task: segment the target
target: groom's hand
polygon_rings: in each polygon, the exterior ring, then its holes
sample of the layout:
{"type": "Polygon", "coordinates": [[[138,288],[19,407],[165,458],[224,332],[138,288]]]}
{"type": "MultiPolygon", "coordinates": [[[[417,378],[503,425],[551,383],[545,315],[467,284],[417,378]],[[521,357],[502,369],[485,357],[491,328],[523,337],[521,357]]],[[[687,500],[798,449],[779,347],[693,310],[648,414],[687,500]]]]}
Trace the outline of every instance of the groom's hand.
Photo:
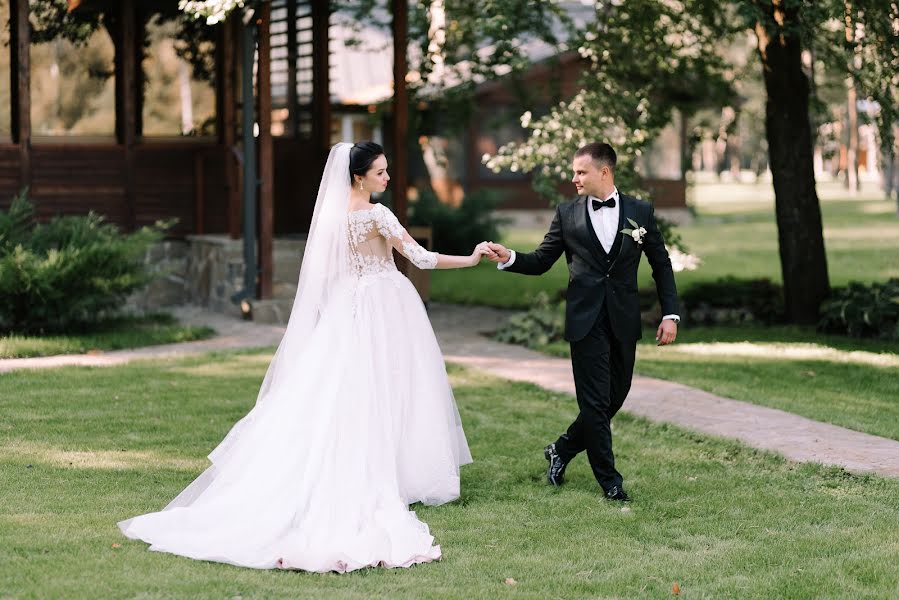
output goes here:
{"type": "Polygon", "coordinates": [[[493,254],[488,255],[489,260],[496,263],[506,263],[511,257],[511,252],[501,244],[490,242],[489,247],[493,254]]]}
{"type": "Polygon", "coordinates": [[[659,325],[656,336],[657,345],[662,346],[670,344],[674,342],[677,336],[677,323],[671,319],[665,319],[659,325]]]}

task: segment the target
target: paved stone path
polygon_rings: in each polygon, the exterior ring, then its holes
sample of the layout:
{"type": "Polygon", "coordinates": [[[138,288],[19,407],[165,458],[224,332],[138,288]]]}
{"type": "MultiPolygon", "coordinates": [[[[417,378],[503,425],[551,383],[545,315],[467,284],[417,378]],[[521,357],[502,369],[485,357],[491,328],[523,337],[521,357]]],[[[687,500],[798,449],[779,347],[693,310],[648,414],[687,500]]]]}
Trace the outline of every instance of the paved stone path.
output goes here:
{"type": "MultiPolygon", "coordinates": [[[[809,461],[841,466],[851,471],[899,477],[899,442],[815,421],[782,411],[724,398],[677,383],[637,376],[623,410],[655,421],[671,423],[709,434],[737,439],[753,447],[777,452],[794,461],[809,461]]],[[[428,311],[447,361],[479,369],[502,378],[533,383],[550,390],[573,394],[574,386],[570,363],[567,359],[554,358],[520,347],[494,342],[482,334],[496,329],[507,315],[504,311],[482,307],[462,307],[434,303],[428,311]]],[[[143,358],[173,357],[219,350],[277,345],[285,328],[242,321],[184,306],[172,312],[185,323],[213,326],[220,334],[210,340],[88,355],[0,360],[0,373],[16,369],[52,367],[66,365],[109,366],[143,358]]]]}
{"type": "Polygon", "coordinates": [[[185,324],[212,327],[218,333],[215,337],[203,340],[97,353],[14,359],[0,359],[0,374],[14,370],[55,367],[72,365],[83,366],[111,366],[123,364],[137,359],[174,357],[192,355],[215,351],[272,346],[276,346],[283,335],[285,328],[281,326],[264,325],[222,315],[191,306],[185,306],[167,310],[185,324]]]}

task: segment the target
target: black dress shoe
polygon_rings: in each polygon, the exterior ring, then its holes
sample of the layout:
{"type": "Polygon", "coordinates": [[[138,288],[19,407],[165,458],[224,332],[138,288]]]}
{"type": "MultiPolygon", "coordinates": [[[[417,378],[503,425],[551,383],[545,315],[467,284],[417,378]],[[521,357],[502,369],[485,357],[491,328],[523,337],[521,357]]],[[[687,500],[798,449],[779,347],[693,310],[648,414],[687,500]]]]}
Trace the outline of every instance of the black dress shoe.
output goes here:
{"type": "Polygon", "coordinates": [[[555,442],[545,447],[544,452],[544,456],[549,462],[547,473],[547,480],[550,485],[557,486],[561,486],[564,482],[564,473],[568,463],[563,461],[557,451],[555,442]]]}
{"type": "Polygon", "coordinates": [[[621,487],[616,485],[612,487],[605,491],[605,497],[610,500],[625,502],[629,502],[631,500],[627,494],[621,487]]]}

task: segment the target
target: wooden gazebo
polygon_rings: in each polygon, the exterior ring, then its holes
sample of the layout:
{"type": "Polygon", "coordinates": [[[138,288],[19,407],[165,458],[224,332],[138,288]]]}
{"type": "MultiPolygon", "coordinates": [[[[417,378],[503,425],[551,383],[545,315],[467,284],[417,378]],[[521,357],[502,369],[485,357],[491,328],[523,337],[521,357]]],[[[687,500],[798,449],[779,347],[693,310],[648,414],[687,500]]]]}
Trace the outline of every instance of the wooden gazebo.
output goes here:
{"type": "MultiPolygon", "coordinates": [[[[140,60],[146,14],[164,4],[176,5],[178,0],[68,0],[70,12],[103,12],[115,15],[115,138],[106,142],[34,139],[31,126],[30,55],[31,37],[28,0],[10,0],[11,141],[0,143],[0,203],[4,203],[26,185],[41,217],[97,211],[126,230],[176,216],[175,235],[222,233],[245,240],[248,277],[245,292],[265,299],[272,295],[272,247],[274,235],[302,233],[308,229],[319,177],[332,140],[329,87],[329,0],[275,0],[254,3],[252,13],[238,11],[216,27],[215,62],[215,133],[211,136],[146,140],[141,131],[142,75],[140,60]],[[286,44],[290,135],[272,138],[272,6],[286,19],[286,44]],[[311,44],[299,44],[297,34],[298,17],[311,24],[311,44]],[[296,94],[298,78],[311,81],[312,96],[305,101],[296,94]],[[306,73],[298,67],[300,57],[306,58],[306,73]]],[[[407,0],[392,0],[395,83],[392,126],[386,141],[391,157],[394,206],[401,220],[406,216],[406,88],[407,0]]]]}

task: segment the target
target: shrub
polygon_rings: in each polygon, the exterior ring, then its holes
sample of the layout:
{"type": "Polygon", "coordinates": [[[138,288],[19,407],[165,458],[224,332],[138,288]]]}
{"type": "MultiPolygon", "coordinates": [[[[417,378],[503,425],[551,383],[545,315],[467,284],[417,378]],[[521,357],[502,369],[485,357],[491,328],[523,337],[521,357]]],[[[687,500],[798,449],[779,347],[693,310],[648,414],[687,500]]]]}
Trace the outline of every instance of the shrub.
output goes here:
{"type": "Polygon", "coordinates": [[[822,304],[820,321],[818,326],[821,331],[846,334],[857,337],[875,337],[899,340],[899,278],[891,278],[887,282],[868,285],[854,282],[843,288],[834,289],[828,299],[822,304]]]}
{"type": "Polygon", "coordinates": [[[781,286],[772,282],[768,279],[740,279],[730,276],[713,281],[696,283],[680,294],[685,312],[691,323],[706,324],[740,323],[750,321],[759,321],[766,324],[782,321],[784,314],[783,292],[781,286]]]}
{"type": "Polygon", "coordinates": [[[540,292],[535,299],[534,304],[529,310],[511,316],[504,326],[497,331],[493,338],[501,342],[522,345],[533,348],[537,348],[563,339],[565,320],[565,302],[552,303],[545,292],[540,292]]]}
{"type": "Polygon", "coordinates": [[[467,194],[458,209],[441,202],[432,191],[424,191],[419,195],[418,200],[410,205],[409,224],[431,226],[433,238],[433,250],[446,254],[469,255],[477,244],[486,240],[496,240],[499,236],[498,228],[504,221],[493,214],[500,201],[497,195],[488,191],[480,191],[467,194]]]}
{"type": "Polygon", "coordinates": [[[47,333],[79,328],[114,314],[122,305],[127,295],[147,284],[153,277],[145,267],[143,257],[150,246],[161,239],[164,231],[173,223],[158,223],[153,227],[146,227],[126,236],[98,214],[56,217],[42,225],[35,221],[33,208],[24,191],[14,198],[9,210],[0,214],[0,332],[47,333]]]}

